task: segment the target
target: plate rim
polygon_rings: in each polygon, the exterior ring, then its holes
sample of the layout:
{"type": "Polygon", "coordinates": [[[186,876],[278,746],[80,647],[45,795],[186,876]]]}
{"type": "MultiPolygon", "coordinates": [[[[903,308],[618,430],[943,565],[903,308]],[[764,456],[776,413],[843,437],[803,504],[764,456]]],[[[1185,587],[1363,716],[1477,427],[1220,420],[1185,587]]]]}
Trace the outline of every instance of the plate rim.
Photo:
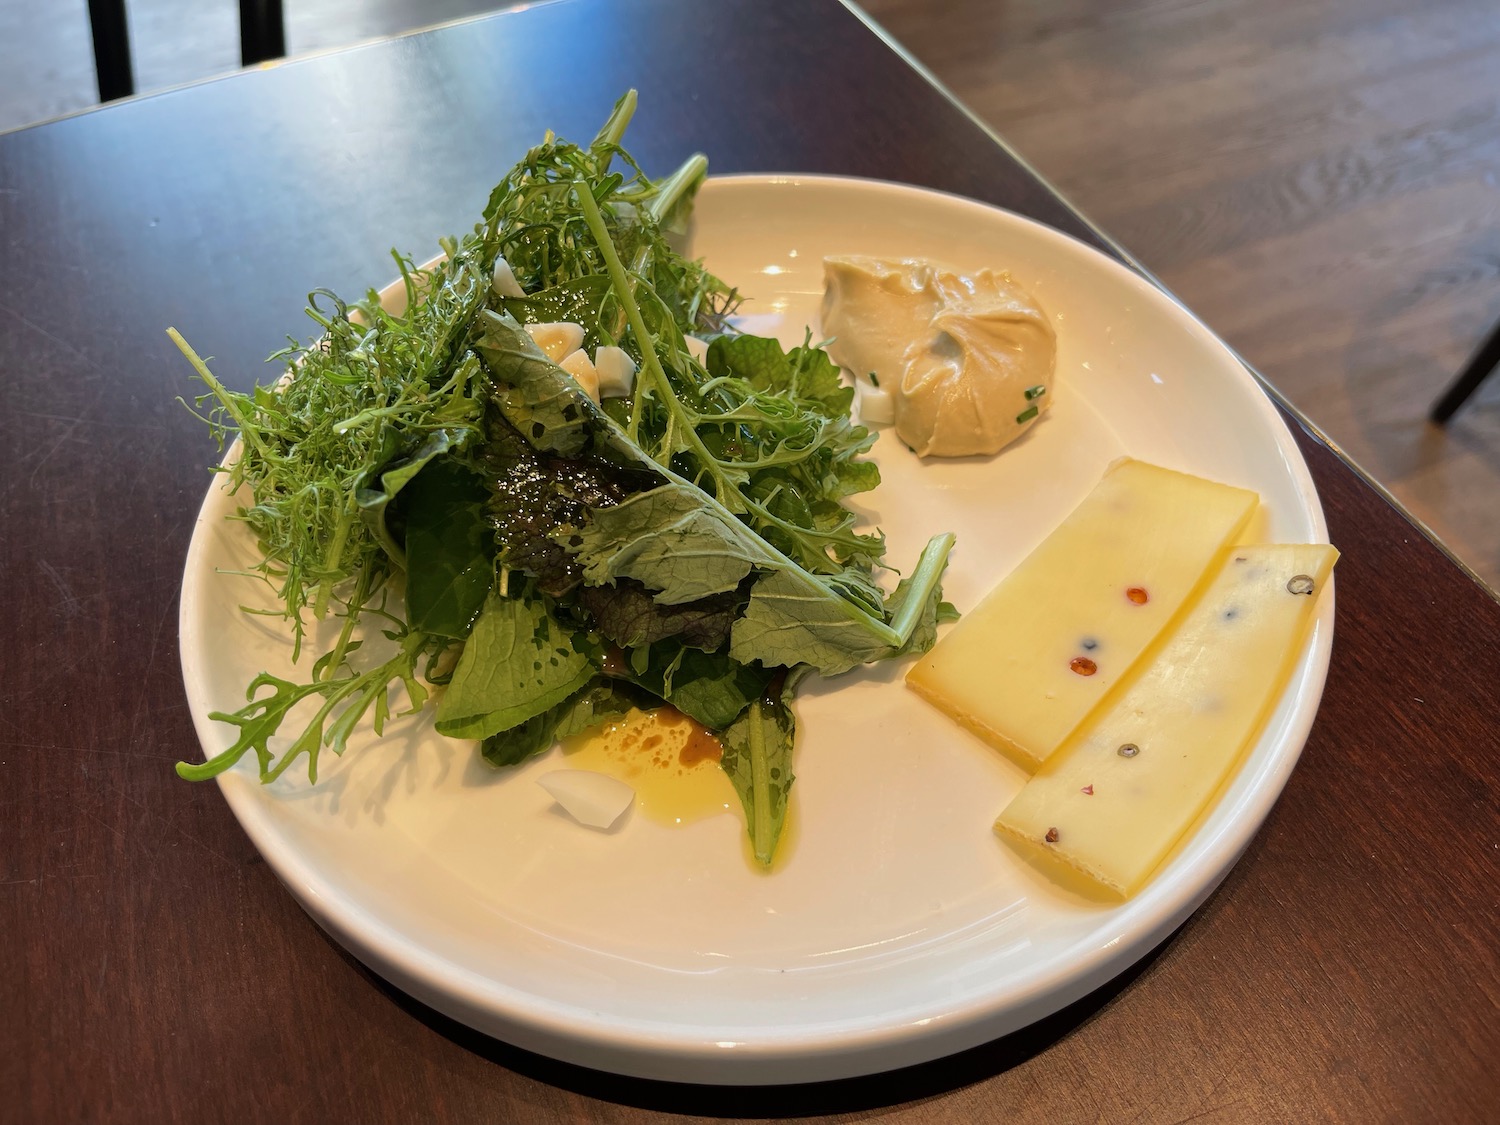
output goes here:
{"type": "MultiPolygon", "coordinates": [[[[422,948],[348,895],[296,849],[284,843],[257,795],[259,783],[235,771],[216,779],[233,814],[272,870],[319,926],[382,978],[457,1021],[517,1046],[569,1062],[644,1078],[711,1083],[779,1084],[856,1076],[935,1059],[1020,1029],[1076,1001],[1125,971],[1184,923],[1218,887],[1263,825],[1299,759],[1320,705],[1331,656],[1336,591],[1331,582],[1290,687],[1308,699],[1292,716],[1280,753],[1198,864],[1203,876],[1185,885],[1142,924],[1080,954],[1072,945],[1050,958],[1024,987],[969,995],[915,1021],[855,1019],[832,1031],[824,1024],[748,1028],[723,1026],[727,1039],[711,1041],[698,1024],[632,1024],[630,1019],[526,993],[422,948]]],[[[1125,279],[1145,300],[1170,305],[1173,317],[1186,320],[1258,394],[1253,397],[1274,437],[1319,542],[1328,542],[1326,519],[1308,467],[1287,425],[1261,382],[1243,361],[1175,296],[1131,266],[1063,231],[1005,208],[931,188],[852,176],[792,173],[748,173],[707,178],[701,190],[707,194],[736,189],[822,189],[930,199],[1016,223],[1125,279]]],[[[185,562],[179,612],[179,639],[184,683],[196,733],[205,751],[219,727],[207,718],[208,707],[188,661],[201,649],[190,642],[205,590],[206,527],[226,500],[223,475],[214,475],[198,512],[185,562]]]]}

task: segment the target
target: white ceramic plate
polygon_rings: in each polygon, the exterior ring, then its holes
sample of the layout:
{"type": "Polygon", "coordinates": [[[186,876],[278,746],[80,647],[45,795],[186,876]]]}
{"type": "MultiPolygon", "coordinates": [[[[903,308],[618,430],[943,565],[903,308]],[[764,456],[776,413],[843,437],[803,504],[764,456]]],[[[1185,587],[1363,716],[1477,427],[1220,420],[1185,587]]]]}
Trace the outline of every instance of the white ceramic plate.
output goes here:
{"type": "MultiPolygon", "coordinates": [[[[755,873],[743,858],[741,821],[728,815],[673,829],[636,816],[611,835],[586,831],[559,814],[534,777],[558,766],[558,751],[504,776],[485,768],[469,745],[435,736],[426,717],[404,720],[340,760],[326,754],[316,788],[291,775],[262,788],[247,761],[219,780],[226,798],[257,847],[311,915],[379,975],[457,1020],[520,1046],[573,1062],[634,1075],[697,1082],[784,1083],[857,1075],[928,1060],[1018,1029],[1099,987],[1167,936],[1204,900],[1236,860],[1285,784],[1314,717],[1330,655],[1332,590],[1282,703],[1230,786],[1152,883],[1128,905],[1102,906],[1063,894],[993,837],[991,820],[1023,782],[1023,773],[904,689],[898,665],[813,683],[800,694],[794,839],[774,874],[755,873]]],[[[1123,453],[1259,491],[1265,503],[1264,540],[1326,542],[1326,529],[1309,473],[1281,419],[1249,374],[1200,322],[1132,271],[1047,227],[977,203],[902,186],[795,175],[710,180],[699,198],[690,249],[749,296],[746,325],[796,344],[818,315],[824,254],[928,255],[962,267],[1003,266],[1032,291],[1057,324],[1059,367],[1054,407],[1023,441],[994,459],[920,463],[890,434],[876,444],[884,479],[868,510],[887,533],[892,564],[908,566],[930,534],[950,529],[959,536],[945,591],[960,608],[971,606],[1087,493],[1110,461],[1123,453]]],[[[262,596],[256,582],[215,572],[251,561],[249,535],[224,517],[234,502],[217,487],[205,499],[188,558],[181,604],[183,672],[199,736],[210,755],[231,743],[229,729],[205,716],[240,706],[246,683],[263,668],[290,672],[288,637],[273,619],[246,616],[238,607],[262,596]]]]}

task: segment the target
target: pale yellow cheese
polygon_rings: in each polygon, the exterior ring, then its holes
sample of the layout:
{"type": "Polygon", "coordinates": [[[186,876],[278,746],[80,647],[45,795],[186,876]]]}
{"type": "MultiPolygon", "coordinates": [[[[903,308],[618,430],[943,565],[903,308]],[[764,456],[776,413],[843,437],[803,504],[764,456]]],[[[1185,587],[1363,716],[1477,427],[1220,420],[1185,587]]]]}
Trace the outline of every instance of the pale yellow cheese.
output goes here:
{"type": "Polygon", "coordinates": [[[907,673],[907,683],[924,698],[1031,770],[1047,759],[1130,668],[1199,587],[1209,569],[1249,520],[1259,501],[1255,493],[1129,459],[1121,459],[1055,531],[907,673]]]}
{"type": "Polygon", "coordinates": [[[1322,545],[1237,547],[1150,660],[1036,774],[996,820],[996,831],[1049,853],[1118,895],[1134,894],[1193,823],[1233,769],[1284,688],[1338,554],[1333,547],[1322,545]]]}

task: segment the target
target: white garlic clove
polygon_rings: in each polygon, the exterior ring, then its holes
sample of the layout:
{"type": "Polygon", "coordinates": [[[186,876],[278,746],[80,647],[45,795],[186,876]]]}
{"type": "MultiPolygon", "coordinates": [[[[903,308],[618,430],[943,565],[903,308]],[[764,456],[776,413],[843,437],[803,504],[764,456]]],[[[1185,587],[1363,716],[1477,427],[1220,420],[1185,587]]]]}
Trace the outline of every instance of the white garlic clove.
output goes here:
{"type": "Polygon", "coordinates": [[[637,368],[635,362],[625,350],[617,346],[607,345],[596,349],[593,362],[598,375],[598,389],[600,398],[625,398],[632,394],[634,380],[637,368]]]}
{"type": "Polygon", "coordinates": [[[553,363],[560,363],[567,356],[581,347],[585,334],[582,326],[572,322],[546,322],[525,325],[526,330],[537,345],[553,363]]]}
{"type": "Polygon", "coordinates": [[[492,289],[498,296],[517,298],[524,297],[525,293],[515,276],[513,270],[503,257],[496,257],[492,275],[492,289]]]}
{"type": "Polygon", "coordinates": [[[861,385],[858,403],[858,412],[861,423],[868,425],[891,425],[895,419],[894,397],[890,392],[870,385],[861,385]]]}
{"type": "Polygon", "coordinates": [[[559,362],[559,366],[573,376],[590,398],[597,404],[600,400],[600,376],[586,352],[580,348],[568,354],[559,362]]]}
{"type": "Polygon", "coordinates": [[[540,777],[538,782],[573,819],[586,826],[601,830],[610,829],[634,801],[635,791],[624,782],[599,772],[584,770],[563,769],[552,771],[540,777]]]}

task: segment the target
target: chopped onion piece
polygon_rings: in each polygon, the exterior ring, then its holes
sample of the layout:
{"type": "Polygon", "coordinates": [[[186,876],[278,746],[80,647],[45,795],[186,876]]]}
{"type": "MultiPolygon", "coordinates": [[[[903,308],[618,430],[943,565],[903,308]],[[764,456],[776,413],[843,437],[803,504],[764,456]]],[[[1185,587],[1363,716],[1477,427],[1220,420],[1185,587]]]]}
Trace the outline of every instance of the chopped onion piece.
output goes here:
{"type": "Polygon", "coordinates": [[[870,425],[888,425],[894,423],[894,399],[890,392],[873,386],[861,385],[858,409],[860,422],[870,425]]]}
{"type": "Polygon", "coordinates": [[[635,793],[631,786],[605,774],[586,770],[563,769],[549,772],[538,779],[538,784],[547,791],[568,814],[583,825],[602,830],[610,829],[634,801],[635,793]]]}
{"type": "Polygon", "coordinates": [[[494,264],[492,279],[492,289],[498,296],[518,298],[526,296],[512,269],[503,257],[497,257],[494,264]]]}
{"type": "Polygon", "coordinates": [[[616,346],[608,345],[596,348],[593,362],[598,375],[599,398],[623,398],[632,395],[636,364],[625,350],[616,346]]]}
{"type": "Polygon", "coordinates": [[[537,345],[553,363],[559,363],[567,356],[581,347],[585,333],[581,325],[571,322],[546,322],[525,325],[526,329],[537,345]]]}
{"type": "Polygon", "coordinates": [[[600,400],[600,378],[594,364],[584,350],[579,348],[565,356],[558,365],[571,374],[592,400],[597,404],[600,400]]]}

